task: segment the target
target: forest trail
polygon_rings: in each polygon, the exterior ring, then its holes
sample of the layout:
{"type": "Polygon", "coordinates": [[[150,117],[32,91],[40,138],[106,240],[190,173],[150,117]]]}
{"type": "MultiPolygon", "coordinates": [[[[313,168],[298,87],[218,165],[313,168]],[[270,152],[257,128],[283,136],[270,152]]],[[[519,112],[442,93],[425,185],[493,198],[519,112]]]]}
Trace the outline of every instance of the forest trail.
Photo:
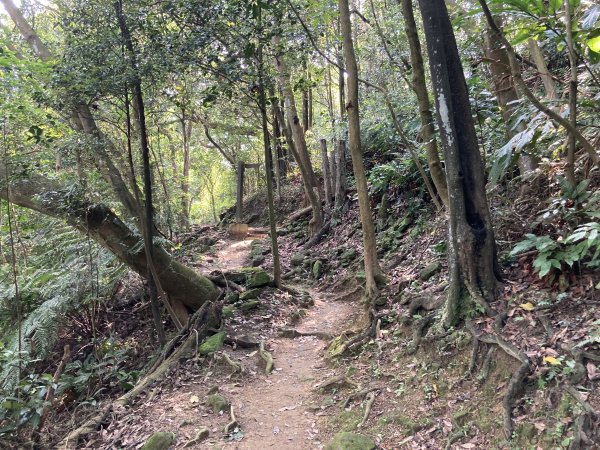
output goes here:
{"type": "MultiPolygon", "coordinates": [[[[246,450],[273,449],[322,449],[324,439],[319,420],[324,413],[321,407],[323,400],[317,391],[320,383],[336,374],[326,360],[327,341],[313,336],[302,336],[294,338],[279,337],[265,328],[265,332],[260,334],[273,358],[275,370],[269,375],[264,374],[264,362],[258,357],[256,350],[226,347],[225,352],[235,361],[243,365],[245,374],[231,374],[231,368],[216,359],[209,358],[198,365],[192,359],[182,364],[165,379],[152,387],[134,403],[126,414],[115,416],[101,435],[89,442],[86,448],[109,449],[118,443],[128,448],[136,448],[155,431],[171,431],[177,435],[174,448],[179,449],[194,438],[197,429],[204,427],[210,431],[208,439],[184,447],[194,449],[220,448],[246,450]],[[230,420],[228,411],[216,415],[206,401],[208,395],[215,389],[230,402],[239,425],[232,433],[225,434],[222,429],[230,420]]],[[[315,304],[293,328],[302,333],[320,332],[335,335],[347,330],[360,311],[354,303],[337,301],[335,295],[302,286],[293,286],[311,294],[315,304]]],[[[255,234],[243,240],[225,240],[217,247],[214,262],[222,271],[237,269],[248,265],[251,240],[265,238],[255,234]]]]}

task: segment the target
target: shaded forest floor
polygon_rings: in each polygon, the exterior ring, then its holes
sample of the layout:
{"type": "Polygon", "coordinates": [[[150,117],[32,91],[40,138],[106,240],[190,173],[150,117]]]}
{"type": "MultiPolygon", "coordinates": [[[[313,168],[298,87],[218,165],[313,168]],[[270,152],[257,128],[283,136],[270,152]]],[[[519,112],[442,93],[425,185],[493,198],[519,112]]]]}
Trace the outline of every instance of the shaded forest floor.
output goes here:
{"type": "MultiPolygon", "coordinates": [[[[447,289],[444,220],[435,218],[430,210],[400,204],[391,207],[392,213],[380,229],[378,243],[389,281],[376,302],[379,321],[374,335],[361,346],[343,355],[335,355],[341,346],[366,325],[366,317],[361,302],[361,237],[355,203],[324,240],[306,252],[301,247],[306,238],[306,218],[286,223],[285,215],[298,208],[299,186],[290,188],[282,205],[280,245],[285,282],[292,290],[261,289],[256,298],[245,300],[234,297],[224,308],[225,347],[211,355],[190,355],[164,378],[155,383],[126,410],[113,412],[99,432],[88,436],[81,448],[139,448],[154,431],[173,432],[177,436],[173,448],[302,449],[320,449],[339,431],[353,431],[370,437],[381,449],[470,448],[591,448],[599,437],[600,383],[600,292],[595,288],[600,278],[594,270],[568,276],[568,286],[540,281],[531,266],[532,253],[513,260],[503,257],[539,211],[539,202],[515,204],[511,201],[494,205],[497,231],[506,279],[494,308],[507,314],[507,321],[499,336],[529,357],[530,365],[523,384],[510,408],[514,422],[512,441],[505,436],[506,393],[521,363],[497,345],[474,345],[471,333],[463,327],[437,335],[433,326],[419,326],[447,289]],[[265,364],[254,344],[262,340],[273,357],[275,370],[269,375],[264,373],[265,364]],[[209,435],[196,442],[192,439],[204,428],[209,435]],[[231,410],[237,420],[232,426],[231,410]]],[[[271,268],[268,238],[259,232],[239,242],[228,238],[225,230],[203,227],[180,237],[179,259],[203,272],[222,273],[253,265],[271,268]]],[[[121,321],[131,340],[149,325],[149,312],[140,309],[144,322],[135,317],[121,321]]],[[[473,325],[483,333],[495,333],[494,320],[473,312],[473,325]]],[[[79,423],[73,413],[62,412],[55,418],[53,434],[60,435],[66,427],[57,424],[79,423]]],[[[260,222],[256,211],[265,211],[256,197],[247,205],[248,213],[260,222]]],[[[145,358],[153,344],[140,337],[138,358],[145,358]]],[[[133,283],[124,283],[116,296],[130,297],[133,283]]],[[[94,409],[83,405],[79,412],[83,416],[94,409]]]]}

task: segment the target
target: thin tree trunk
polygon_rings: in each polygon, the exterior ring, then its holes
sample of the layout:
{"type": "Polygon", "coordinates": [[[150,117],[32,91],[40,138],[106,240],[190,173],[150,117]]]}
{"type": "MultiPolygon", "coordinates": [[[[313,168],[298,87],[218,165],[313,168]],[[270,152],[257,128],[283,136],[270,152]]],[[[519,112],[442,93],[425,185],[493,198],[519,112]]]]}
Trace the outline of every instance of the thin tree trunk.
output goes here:
{"type": "Polygon", "coordinates": [[[185,109],[182,109],[182,115],[181,122],[183,141],[183,168],[181,182],[181,206],[180,227],[184,230],[189,229],[190,223],[189,217],[190,209],[190,195],[189,191],[190,185],[190,171],[191,165],[190,142],[192,127],[192,122],[187,119],[185,109]]]}
{"type": "MultiPolygon", "coordinates": [[[[570,66],[569,93],[569,121],[572,127],[576,129],[577,107],[577,79],[578,75],[577,70],[577,57],[573,43],[572,17],[572,13],[569,0],[564,0],[566,33],[566,40],[570,66]]],[[[565,169],[565,175],[568,182],[574,187],[577,183],[575,175],[575,161],[576,141],[575,136],[570,130],[567,134],[567,155],[565,169]]]]}
{"type": "Polygon", "coordinates": [[[369,200],[367,183],[361,146],[358,85],[358,70],[352,35],[352,27],[348,0],[338,0],[341,30],[343,39],[344,56],[348,78],[348,102],[346,109],[348,116],[348,122],[349,144],[358,195],[358,200],[362,227],[364,260],[366,283],[366,290],[365,294],[368,300],[374,300],[378,290],[376,281],[384,277],[378,262],[374,226],[369,200]]]}
{"type": "Polygon", "coordinates": [[[323,183],[325,194],[325,204],[330,205],[332,197],[333,190],[332,185],[332,174],[330,170],[330,166],[329,159],[327,151],[327,143],[326,139],[320,139],[320,143],[322,162],[323,183]]]}
{"type": "Polygon", "coordinates": [[[427,43],[440,134],[445,154],[447,183],[449,192],[448,251],[450,286],[442,320],[446,326],[452,326],[466,312],[468,298],[481,304],[488,313],[493,313],[488,303],[496,297],[497,281],[499,274],[494,236],[485,190],[485,176],[469,102],[469,95],[453,31],[444,0],[419,0],[427,43]]]}
{"type": "MultiPolygon", "coordinates": [[[[142,155],[145,204],[145,218],[143,225],[144,247],[148,264],[147,280],[153,318],[161,348],[166,342],[166,337],[163,325],[157,292],[157,284],[160,283],[153,268],[154,264],[153,259],[153,194],[150,164],[150,156],[146,123],[145,110],[141,85],[137,69],[136,57],[128,27],[123,13],[121,1],[116,1],[115,7],[122,38],[129,55],[132,70],[135,75],[132,81],[133,103],[136,107],[138,127],[140,135],[140,148],[142,155]]],[[[177,317],[176,313],[171,309],[174,321],[179,321],[183,317],[177,317]]],[[[163,298],[164,302],[168,307],[168,298],[163,298]]]]}
{"type": "MultiPolygon", "coordinates": [[[[293,137],[297,160],[305,186],[305,190],[312,208],[312,218],[309,224],[311,236],[315,235],[322,226],[323,218],[322,208],[318,190],[319,184],[312,167],[306,144],[304,133],[296,109],[294,95],[290,85],[289,76],[283,55],[279,54],[275,57],[275,62],[279,75],[279,82],[284,97],[287,117],[292,121],[291,125],[293,137]]],[[[273,40],[275,48],[280,48],[280,40],[279,36],[275,36],[273,40]]]]}
{"type": "MultiPolygon", "coordinates": [[[[273,261],[273,271],[275,286],[281,288],[281,269],[279,255],[273,194],[272,163],[272,157],[270,147],[268,128],[266,96],[264,82],[264,73],[263,48],[261,43],[257,50],[259,81],[259,104],[260,108],[263,137],[265,160],[265,166],[267,190],[268,211],[270,230],[271,246],[273,261]]],[[[260,22],[261,16],[258,17],[260,22]]]]}
{"type": "Polygon", "coordinates": [[[543,53],[539,46],[537,41],[533,39],[528,39],[528,45],[529,51],[545,89],[547,99],[551,101],[557,101],[557,89],[553,78],[548,69],[543,53]]]}
{"type": "Polygon", "coordinates": [[[421,134],[426,146],[427,158],[431,176],[437,192],[445,206],[448,206],[448,192],[444,170],[440,162],[428,90],[426,84],[424,65],[420,41],[418,35],[416,22],[414,16],[412,0],[401,0],[402,12],[405,23],[405,30],[409,45],[412,70],[412,87],[418,99],[419,111],[421,126],[421,134]]]}
{"type": "Polygon", "coordinates": [[[340,139],[335,147],[336,172],[335,177],[335,197],[334,208],[332,214],[332,218],[337,221],[339,220],[344,208],[346,201],[346,146],[344,140],[340,139]]]}

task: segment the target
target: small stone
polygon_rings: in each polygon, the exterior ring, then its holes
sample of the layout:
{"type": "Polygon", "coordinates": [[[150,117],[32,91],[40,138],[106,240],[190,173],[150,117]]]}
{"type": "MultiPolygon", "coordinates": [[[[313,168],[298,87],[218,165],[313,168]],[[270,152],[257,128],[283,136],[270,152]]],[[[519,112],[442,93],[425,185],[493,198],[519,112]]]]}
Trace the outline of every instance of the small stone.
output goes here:
{"type": "Polygon", "coordinates": [[[175,440],[175,434],[171,432],[156,432],[149,437],[141,448],[143,450],[167,450],[175,440]]]}
{"type": "Polygon", "coordinates": [[[305,255],[301,253],[295,253],[292,257],[290,262],[292,267],[300,266],[302,263],[305,257],[305,255]]]}
{"type": "Polygon", "coordinates": [[[240,309],[244,312],[247,312],[257,308],[260,304],[261,303],[257,300],[250,300],[246,302],[245,302],[240,305],[240,309]]]}
{"type": "Polygon", "coordinates": [[[387,299],[384,297],[377,297],[374,302],[374,305],[379,307],[384,306],[387,304],[387,299]]]}
{"type": "Polygon", "coordinates": [[[321,261],[320,260],[316,260],[313,265],[312,267],[312,271],[313,277],[318,280],[321,276],[323,271],[323,265],[321,261]]]}
{"type": "Polygon", "coordinates": [[[440,262],[436,260],[436,262],[430,264],[424,268],[419,272],[419,277],[421,281],[426,281],[428,280],[438,272],[440,271],[442,266],[440,262]]]}
{"type": "Polygon", "coordinates": [[[365,436],[355,433],[346,432],[336,433],[333,439],[324,448],[324,450],[372,450],[376,449],[376,445],[373,440],[365,436]]]}
{"type": "Polygon", "coordinates": [[[200,354],[205,355],[211,354],[222,349],[226,335],[226,332],[219,332],[209,337],[200,345],[198,350],[200,354]]]}
{"type": "Polygon", "coordinates": [[[224,411],[228,409],[230,405],[229,401],[224,397],[217,393],[215,393],[208,396],[207,400],[207,404],[212,407],[214,413],[218,413],[224,411]]]}

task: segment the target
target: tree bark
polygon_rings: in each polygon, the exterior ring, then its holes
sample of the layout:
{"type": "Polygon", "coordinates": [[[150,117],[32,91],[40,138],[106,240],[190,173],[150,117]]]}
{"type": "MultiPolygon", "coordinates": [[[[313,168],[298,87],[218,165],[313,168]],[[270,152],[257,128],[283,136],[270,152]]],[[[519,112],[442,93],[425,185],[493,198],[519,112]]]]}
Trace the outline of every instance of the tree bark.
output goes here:
{"type": "Polygon", "coordinates": [[[325,195],[325,204],[330,205],[333,195],[332,178],[333,176],[331,171],[329,159],[327,151],[327,143],[326,139],[320,139],[320,147],[321,151],[322,163],[323,183],[325,195]]]}
{"type": "Polygon", "coordinates": [[[344,58],[346,63],[348,92],[348,101],[346,108],[348,119],[348,128],[349,144],[358,195],[358,201],[362,227],[364,262],[366,282],[366,298],[373,301],[378,291],[376,281],[384,277],[378,262],[374,227],[371,209],[369,201],[367,182],[363,161],[363,156],[361,147],[358,82],[358,70],[352,35],[352,27],[348,0],[338,0],[341,31],[343,40],[344,58]]]}
{"type": "MultiPolygon", "coordinates": [[[[278,53],[275,58],[275,62],[279,75],[279,83],[284,97],[287,118],[291,120],[291,125],[294,144],[296,152],[295,156],[305,185],[305,189],[312,209],[312,217],[309,224],[311,237],[322,227],[323,215],[321,201],[319,195],[319,183],[314,173],[308,152],[303,129],[296,109],[294,95],[290,85],[289,74],[284,59],[283,55],[278,53]]],[[[280,40],[279,36],[275,36],[273,40],[275,48],[279,52],[280,44],[280,40]]]]}
{"type": "Polygon", "coordinates": [[[401,0],[402,12],[405,23],[405,30],[409,44],[411,67],[412,65],[412,87],[417,97],[421,124],[421,134],[425,145],[430,173],[437,192],[446,207],[448,204],[448,192],[444,170],[440,162],[429,96],[426,84],[425,73],[422,51],[413,10],[413,5],[412,0],[401,0]]]}
{"type": "Polygon", "coordinates": [[[336,169],[335,180],[335,197],[334,208],[332,214],[332,218],[338,221],[346,202],[346,148],[345,141],[340,139],[337,143],[335,150],[336,169]]]}
{"type": "Polygon", "coordinates": [[[492,314],[489,302],[495,299],[499,274],[494,236],[485,190],[484,169],[479,151],[477,138],[471,112],[467,87],[453,31],[444,0],[419,0],[426,38],[440,134],[445,154],[447,183],[449,192],[448,251],[450,287],[443,315],[443,321],[446,326],[452,326],[466,312],[468,298],[477,302],[492,314]]]}
{"type": "Polygon", "coordinates": [[[183,142],[183,167],[181,183],[181,206],[180,227],[184,230],[188,230],[190,226],[190,221],[189,217],[190,213],[190,195],[189,191],[190,185],[190,172],[191,164],[190,141],[192,130],[192,122],[187,119],[185,109],[182,109],[182,115],[181,122],[183,142]]]}
{"type": "MultiPolygon", "coordinates": [[[[569,94],[568,98],[569,104],[569,122],[574,129],[577,125],[576,121],[577,113],[577,80],[578,76],[577,69],[577,57],[573,43],[572,17],[572,13],[569,0],[564,0],[565,15],[566,37],[567,49],[570,66],[569,89],[569,94]]],[[[567,132],[567,153],[565,169],[565,175],[568,182],[575,188],[577,181],[575,175],[575,162],[576,140],[575,135],[570,131],[567,132]]]]}
{"type": "Polygon", "coordinates": [[[557,101],[557,91],[556,84],[549,71],[542,51],[539,46],[537,41],[533,39],[528,39],[528,45],[529,51],[545,89],[547,99],[551,101],[557,101]]]}

